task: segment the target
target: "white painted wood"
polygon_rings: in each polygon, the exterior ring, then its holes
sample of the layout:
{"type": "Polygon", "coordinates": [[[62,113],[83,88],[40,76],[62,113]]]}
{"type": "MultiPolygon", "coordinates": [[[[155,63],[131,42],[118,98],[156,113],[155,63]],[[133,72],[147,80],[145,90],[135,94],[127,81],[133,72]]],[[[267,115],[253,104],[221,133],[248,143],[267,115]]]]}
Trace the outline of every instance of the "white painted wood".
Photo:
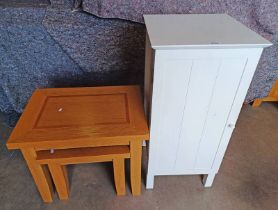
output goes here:
{"type": "Polygon", "coordinates": [[[190,175],[205,174],[214,173],[214,171],[206,169],[176,169],[165,171],[166,170],[161,170],[157,169],[156,171],[155,169],[155,172],[153,176],[164,175],[190,175]]]}
{"type": "Polygon", "coordinates": [[[244,73],[243,73],[241,81],[238,87],[236,95],[234,99],[232,107],[229,114],[228,119],[225,125],[226,129],[224,131],[216,153],[212,167],[212,170],[217,172],[219,169],[225,153],[227,147],[233,131],[234,130],[234,126],[228,126],[231,125],[236,125],[237,120],[244,100],[249,87],[253,76],[260,58],[263,49],[257,48],[259,49],[250,49],[248,55],[249,55],[247,64],[246,65],[244,73]]]}
{"type": "Polygon", "coordinates": [[[204,175],[202,182],[203,182],[205,188],[206,187],[211,187],[214,180],[216,174],[214,173],[209,173],[211,174],[204,175]]]}
{"type": "MultiPolygon", "coordinates": [[[[220,48],[205,46],[198,34],[193,41],[190,36],[181,35],[186,41],[181,43],[178,34],[171,36],[168,32],[167,39],[162,40],[158,49],[152,40],[159,40],[159,31],[163,23],[165,28],[174,20],[182,26],[183,18],[169,15],[170,21],[155,15],[148,20],[157,21],[157,27],[147,23],[148,36],[146,42],[145,91],[145,102],[146,112],[150,117],[150,130],[149,159],[147,179],[147,188],[151,189],[154,185],[154,177],[158,175],[172,175],[205,174],[204,183],[205,187],[211,186],[215,176],[219,169],[243,102],[264,46],[269,45],[266,41],[259,38],[253,34],[251,39],[248,39],[247,34],[251,36],[252,32],[241,29],[232,33],[240,33],[234,37],[225,37],[231,39],[228,48],[222,44],[220,48]],[[181,46],[167,45],[168,40],[177,41],[181,46]],[[194,49],[191,44],[199,40],[194,49]],[[157,30],[155,34],[153,30],[157,30]]],[[[210,24],[219,33],[219,37],[226,36],[226,32],[219,31],[222,26],[216,27],[209,21],[223,17],[230,20],[224,22],[232,28],[240,27],[228,17],[221,15],[213,18],[208,21],[203,19],[209,16],[200,15],[204,24],[210,24]]],[[[188,30],[194,30],[195,25],[186,24],[188,30]]]]}
{"type": "MultiPolygon", "coordinates": [[[[155,135],[159,142],[156,146],[157,154],[159,158],[156,158],[156,162],[155,167],[158,166],[160,170],[172,170],[174,166],[176,159],[176,152],[178,145],[184,108],[185,98],[186,94],[192,67],[192,61],[188,60],[180,60],[176,61],[168,60],[160,60],[158,55],[156,62],[156,68],[159,68],[161,70],[155,75],[159,81],[158,88],[159,93],[155,92],[153,93],[158,95],[158,97],[153,103],[157,103],[159,107],[159,114],[158,118],[159,122],[150,126],[153,131],[157,131],[155,134],[151,133],[151,135],[155,135]],[[163,100],[167,97],[167,103],[163,100]],[[171,141],[171,147],[169,147],[169,141],[171,141]],[[170,81],[176,81],[174,82],[168,82],[170,81]]],[[[154,142],[150,142],[151,145],[154,142]]]]}
{"type": "Polygon", "coordinates": [[[224,14],[174,14],[170,15],[143,15],[152,46],[154,49],[183,48],[229,48],[266,47],[272,45],[270,42],[228,15],[224,14]]]}
{"type": "MultiPolygon", "coordinates": [[[[209,60],[214,59],[229,59],[234,58],[249,57],[248,53],[257,49],[251,48],[243,49],[239,48],[241,49],[181,49],[161,50],[155,50],[155,54],[159,52],[159,58],[162,59],[181,60],[185,60],[192,59],[190,60],[199,59],[205,59],[209,60]]],[[[154,59],[157,59],[158,55],[157,57],[156,55],[154,59]]]]}
{"type": "MultiPolygon", "coordinates": [[[[154,50],[151,48],[150,41],[147,33],[146,35],[145,56],[145,66],[144,85],[144,104],[145,114],[147,118],[148,123],[150,123],[150,118],[149,113],[151,112],[150,107],[151,109],[152,88],[153,73],[154,57],[154,50]]],[[[147,146],[146,141],[143,141],[142,146],[147,146]]]]}
{"type": "Polygon", "coordinates": [[[144,101],[145,113],[149,122],[149,116],[151,104],[151,100],[152,96],[151,97],[152,91],[153,70],[154,60],[154,52],[152,48],[151,47],[149,38],[147,34],[146,35],[145,56],[145,66],[144,85],[144,101]]]}
{"type": "Polygon", "coordinates": [[[247,62],[247,57],[241,57],[243,58],[229,59],[222,59],[221,64],[219,71],[215,84],[211,100],[210,107],[206,120],[206,125],[203,130],[203,135],[199,143],[198,151],[196,153],[194,168],[202,169],[211,169],[215,155],[223,133],[224,131],[228,116],[239,84],[247,62]]]}
{"type": "Polygon", "coordinates": [[[206,121],[206,117],[209,109],[210,100],[212,96],[215,81],[217,77],[219,66],[221,65],[220,60],[209,60],[197,59],[193,61],[192,75],[191,73],[189,88],[184,109],[184,113],[181,133],[180,134],[179,145],[176,151],[177,153],[176,158],[175,169],[179,170],[183,169],[186,170],[195,168],[194,165],[196,157],[198,150],[199,142],[202,137],[203,129],[205,125],[206,121]],[[200,88],[200,86],[204,86],[205,88],[200,88]]]}
{"type": "Polygon", "coordinates": [[[148,171],[147,176],[146,189],[153,189],[154,187],[154,175],[153,175],[149,172],[148,171]]]}

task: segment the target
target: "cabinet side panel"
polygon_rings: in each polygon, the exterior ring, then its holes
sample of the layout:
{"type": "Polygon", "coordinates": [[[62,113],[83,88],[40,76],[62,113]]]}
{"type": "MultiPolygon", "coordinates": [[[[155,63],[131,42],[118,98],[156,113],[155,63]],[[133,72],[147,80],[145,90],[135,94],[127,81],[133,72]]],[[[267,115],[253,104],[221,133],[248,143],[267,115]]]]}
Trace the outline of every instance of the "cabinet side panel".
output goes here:
{"type": "Polygon", "coordinates": [[[193,64],[191,76],[189,84],[188,93],[186,98],[186,102],[183,119],[182,128],[180,135],[178,150],[176,157],[176,164],[175,168],[177,171],[190,169],[194,168],[195,159],[197,154],[199,143],[201,139],[209,109],[209,105],[210,105],[215,83],[221,63],[219,59],[194,59],[193,64]]]}
{"type": "Polygon", "coordinates": [[[174,60],[176,61],[161,59],[159,57],[159,53],[157,53],[156,58],[154,74],[154,84],[152,106],[152,113],[150,150],[149,169],[153,168],[157,171],[172,171],[174,167],[181,125],[187,89],[191,71],[192,61],[188,60],[174,60]]]}
{"type": "MultiPolygon", "coordinates": [[[[226,124],[227,119],[241,78],[248,58],[243,58],[241,59],[225,59],[221,60],[221,66],[217,77],[215,86],[206,122],[205,128],[203,134],[202,139],[199,143],[198,151],[196,154],[196,162],[194,168],[197,169],[210,169],[212,165],[215,154],[226,124]]],[[[229,126],[232,127],[232,125],[229,126]]]]}
{"type": "Polygon", "coordinates": [[[145,65],[144,84],[144,101],[145,113],[148,120],[149,121],[151,109],[150,111],[151,104],[152,92],[153,75],[154,59],[154,51],[151,47],[149,38],[147,33],[146,37],[145,54],[145,65]]]}

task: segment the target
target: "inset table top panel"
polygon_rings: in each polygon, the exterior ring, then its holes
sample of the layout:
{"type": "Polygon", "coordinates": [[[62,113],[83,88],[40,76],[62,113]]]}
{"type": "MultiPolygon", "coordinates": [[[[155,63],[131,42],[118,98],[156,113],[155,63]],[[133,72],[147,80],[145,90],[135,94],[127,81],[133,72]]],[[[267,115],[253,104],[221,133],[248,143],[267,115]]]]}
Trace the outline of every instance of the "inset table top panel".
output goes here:
{"type": "Polygon", "coordinates": [[[130,124],[128,109],[128,101],[127,94],[123,93],[116,93],[114,94],[107,94],[99,95],[95,94],[87,95],[56,96],[51,96],[47,97],[43,106],[44,106],[35,124],[34,129],[45,128],[73,127],[76,126],[90,126],[112,124],[130,124]]]}
{"type": "Polygon", "coordinates": [[[148,139],[148,129],[141,100],[139,87],[135,86],[114,86],[112,87],[76,88],[64,88],[42,89],[35,91],[11,136],[7,144],[9,148],[19,148],[27,146],[55,145],[55,142],[61,144],[61,140],[65,145],[72,143],[77,143],[73,141],[92,141],[109,139],[114,138],[142,138],[148,139]]]}
{"type": "Polygon", "coordinates": [[[270,46],[273,44],[228,15],[224,14],[173,14],[171,15],[144,15],[144,18],[151,44],[154,49],[183,48],[228,48],[226,47],[235,48],[262,47],[270,46]]]}

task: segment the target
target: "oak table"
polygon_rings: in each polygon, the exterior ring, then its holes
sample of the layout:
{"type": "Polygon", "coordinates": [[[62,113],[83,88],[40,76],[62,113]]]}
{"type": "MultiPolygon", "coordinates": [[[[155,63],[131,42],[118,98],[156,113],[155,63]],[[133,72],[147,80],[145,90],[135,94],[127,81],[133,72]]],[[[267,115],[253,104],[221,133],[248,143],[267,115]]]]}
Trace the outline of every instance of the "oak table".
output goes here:
{"type": "Polygon", "coordinates": [[[141,191],[141,170],[142,140],[149,140],[149,135],[148,128],[144,114],[144,110],[141,101],[140,89],[136,86],[106,86],[108,87],[64,88],[40,89],[35,91],[30,100],[12,133],[7,143],[8,149],[20,149],[24,157],[40,193],[45,202],[52,202],[53,189],[49,172],[46,166],[39,164],[36,159],[38,151],[74,148],[126,145],[130,145],[130,160],[131,186],[133,195],[140,195],[141,191]]]}

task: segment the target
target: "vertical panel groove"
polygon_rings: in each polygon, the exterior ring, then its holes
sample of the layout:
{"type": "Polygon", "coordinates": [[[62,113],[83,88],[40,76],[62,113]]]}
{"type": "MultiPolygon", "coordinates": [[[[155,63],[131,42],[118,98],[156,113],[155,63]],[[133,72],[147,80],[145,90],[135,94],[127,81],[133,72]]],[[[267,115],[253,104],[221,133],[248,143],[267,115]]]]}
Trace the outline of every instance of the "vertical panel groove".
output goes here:
{"type": "Polygon", "coordinates": [[[185,99],[184,95],[187,91],[187,84],[189,83],[190,75],[192,67],[192,60],[182,60],[178,61],[168,60],[160,60],[158,68],[159,70],[156,75],[156,80],[160,82],[159,85],[154,102],[155,102],[157,107],[155,111],[156,115],[156,125],[151,127],[151,137],[152,139],[152,134],[156,133],[156,137],[151,143],[158,141],[155,154],[158,158],[153,158],[153,163],[155,170],[160,170],[164,171],[168,170],[172,170],[175,162],[177,145],[178,143],[178,136],[180,131],[180,127],[182,123],[182,115],[184,107],[185,99]],[[160,157],[160,153],[167,154],[167,156],[160,157]],[[174,71],[170,71],[174,66],[174,71]],[[156,167],[160,165],[162,167],[156,168],[156,167]],[[171,142],[171,146],[169,146],[169,142],[171,142]],[[179,97],[182,95],[184,97],[179,97]]]}
{"type": "MultiPolygon", "coordinates": [[[[191,79],[191,75],[194,64],[194,62],[193,60],[191,66],[190,70],[189,77],[187,84],[187,88],[188,86],[185,96],[185,102],[182,113],[182,118],[181,123],[182,123],[184,119],[184,115],[187,104],[187,101],[188,97],[187,97],[189,90],[189,86],[191,79]]],[[[180,145],[181,137],[182,128],[182,124],[180,127],[178,138],[178,144],[176,150],[177,152],[180,145]]],[[[178,151],[176,154],[175,161],[173,165],[173,169],[175,169],[178,156],[178,151]]]]}
{"type": "Polygon", "coordinates": [[[175,170],[183,170],[194,169],[194,165],[200,140],[202,136],[203,128],[204,128],[207,115],[209,108],[210,102],[212,95],[220,64],[220,59],[193,59],[194,63],[191,76],[187,98],[187,103],[184,109],[184,118],[182,124],[182,129],[180,134],[179,145],[176,156],[175,170]]]}
{"type": "MultiPolygon", "coordinates": [[[[227,122],[230,116],[231,111],[235,101],[236,96],[237,96],[240,85],[238,85],[236,92],[236,94],[234,96],[230,111],[229,112],[224,128],[222,132],[221,136],[220,140],[221,139],[218,144],[217,149],[216,151],[217,151],[218,151],[223,137],[225,130],[225,129],[227,126],[227,122]]],[[[248,58],[247,58],[244,66],[244,70],[243,70],[241,75],[239,84],[241,83],[243,76],[245,72],[248,61],[248,58]]],[[[214,164],[217,153],[217,152],[215,154],[212,162],[211,169],[212,169],[214,164]]]]}
{"type": "Polygon", "coordinates": [[[212,100],[214,95],[214,92],[217,80],[219,76],[219,72],[221,68],[222,64],[222,59],[219,63],[219,65],[217,69],[216,77],[215,77],[213,86],[211,95],[208,107],[206,114],[204,125],[202,128],[202,131],[201,136],[199,140],[198,147],[194,162],[194,168],[195,168],[197,160],[197,159],[199,152],[201,143],[204,137],[205,129],[207,125],[207,121],[209,112],[211,107],[212,100]]]}
{"type": "Polygon", "coordinates": [[[241,59],[226,59],[222,60],[222,65],[218,77],[212,100],[207,118],[207,121],[202,140],[198,149],[197,158],[194,168],[197,169],[210,169],[214,159],[222,135],[224,130],[227,123],[227,119],[229,115],[237,90],[241,80],[242,74],[244,70],[246,63],[246,59],[239,58],[241,59]],[[227,71],[228,68],[234,71],[227,71]]]}

